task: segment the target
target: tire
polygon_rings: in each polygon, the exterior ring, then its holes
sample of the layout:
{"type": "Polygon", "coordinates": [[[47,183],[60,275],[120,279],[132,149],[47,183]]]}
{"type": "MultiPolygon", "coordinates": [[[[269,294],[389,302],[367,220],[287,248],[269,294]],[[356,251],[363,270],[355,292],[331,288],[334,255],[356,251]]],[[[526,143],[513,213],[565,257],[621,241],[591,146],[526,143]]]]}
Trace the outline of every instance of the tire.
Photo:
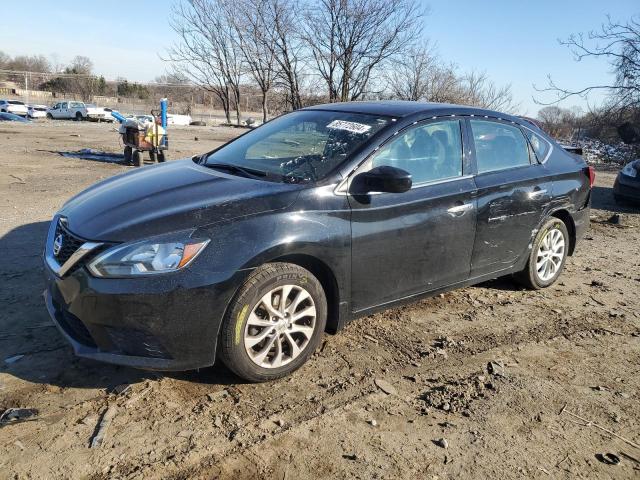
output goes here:
{"type": "Polygon", "coordinates": [[[149,156],[150,160],[152,163],[156,163],[156,153],[152,151],[149,151],[149,156]]]}
{"type": "Polygon", "coordinates": [[[159,163],[163,163],[166,161],[166,157],[164,151],[159,151],[157,155],[157,160],[159,163]]]}
{"type": "Polygon", "coordinates": [[[132,147],[128,146],[125,146],[124,149],[124,159],[127,164],[130,164],[132,161],[132,157],[133,151],[132,147]]]}
{"type": "Polygon", "coordinates": [[[47,113],[46,116],[46,117],[48,120],[52,120],[53,118],[52,114],[51,113],[47,113]]]}
{"type": "Polygon", "coordinates": [[[142,159],[141,152],[137,150],[133,150],[132,153],[132,162],[134,166],[138,167],[142,166],[143,162],[142,159]]]}
{"type": "Polygon", "coordinates": [[[202,121],[193,121],[188,125],[193,126],[206,126],[206,122],[202,121]]]}
{"type": "Polygon", "coordinates": [[[76,112],[75,116],[75,120],[77,121],[81,121],[83,120],[83,116],[82,115],[80,112],[76,112]]]}
{"type": "Polygon", "coordinates": [[[327,307],[325,293],[319,281],[306,269],[290,263],[269,263],[255,270],[240,289],[230,304],[222,324],[219,345],[219,357],[228,368],[241,378],[253,382],[269,381],[288,375],[303,365],[318,347],[326,325],[327,307]],[[284,289],[290,292],[286,298],[285,309],[279,309],[280,300],[284,289]],[[271,315],[265,307],[265,297],[271,304],[271,315]],[[292,340],[300,352],[293,351],[292,340]],[[302,316],[296,320],[295,314],[302,316]]]}
{"type": "Polygon", "coordinates": [[[515,275],[516,279],[526,287],[536,290],[548,287],[555,283],[560,276],[564,267],[570,245],[570,238],[566,225],[562,220],[552,217],[543,224],[535,238],[527,264],[524,270],[515,275]]]}

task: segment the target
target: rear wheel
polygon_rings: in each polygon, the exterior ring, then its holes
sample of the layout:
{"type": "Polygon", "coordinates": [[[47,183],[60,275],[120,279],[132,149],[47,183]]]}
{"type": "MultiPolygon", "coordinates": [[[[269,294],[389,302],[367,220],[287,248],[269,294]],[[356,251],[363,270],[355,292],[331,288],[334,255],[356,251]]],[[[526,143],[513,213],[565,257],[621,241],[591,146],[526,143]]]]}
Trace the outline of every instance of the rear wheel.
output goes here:
{"type": "Polygon", "coordinates": [[[128,146],[125,146],[124,149],[124,159],[127,164],[131,163],[132,159],[132,147],[128,146]]]}
{"type": "Polygon", "coordinates": [[[160,150],[157,155],[157,159],[159,163],[163,163],[166,161],[166,157],[164,151],[160,150]]]}
{"type": "Polygon", "coordinates": [[[531,289],[539,289],[548,287],[557,281],[564,267],[568,253],[570,241],[567,228],[563,221],[557,218],[550,218],[542,226],[535,238],[527,265],[523,271],[518,273],[516,277],[522,284],[531,289]]]}
{"type": "Polygon", "coordinates": [[[294,264],[282,263],[271,263],[256,269],[239,291],[229,308],[222,325],[219,354],[226,366],[243,379],[255,382],[272,380],[289,374],[304,364],[317,348],[326,325],[327,306],[325,294],[319,281],[307,270],[294,264]]]}
{"type": "Polygon", "coordinates": [[[77,121],[81,121],[83,120],[83,116],[82,115],[80,112],[76,112],[75,116],[75,120],[77,121]]]}
{"type": "Polygon", "coordinates": [[[132,162],[134,166],[138,167],[142,166],[143,160],[142,162],[142,157],[140,151],[136,150],[133,150],[132,155],[132,162]]]}

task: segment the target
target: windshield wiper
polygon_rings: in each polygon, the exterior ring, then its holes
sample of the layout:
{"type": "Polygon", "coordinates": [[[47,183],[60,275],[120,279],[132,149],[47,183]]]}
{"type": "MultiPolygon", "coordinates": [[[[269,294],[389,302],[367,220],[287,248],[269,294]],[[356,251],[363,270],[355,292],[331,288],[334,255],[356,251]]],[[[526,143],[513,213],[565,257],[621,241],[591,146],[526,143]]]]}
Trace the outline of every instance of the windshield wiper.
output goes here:
{"type": "Polygon", "coordinates": [[[212,164],[205,163],[204,166],[215,169],[224,170],[241,175],[248,178],[263,178],[267,176],[266,172],[259,170],[245,167],[241,167],[236,165],[224,163],[210,163],[212,164]]]}

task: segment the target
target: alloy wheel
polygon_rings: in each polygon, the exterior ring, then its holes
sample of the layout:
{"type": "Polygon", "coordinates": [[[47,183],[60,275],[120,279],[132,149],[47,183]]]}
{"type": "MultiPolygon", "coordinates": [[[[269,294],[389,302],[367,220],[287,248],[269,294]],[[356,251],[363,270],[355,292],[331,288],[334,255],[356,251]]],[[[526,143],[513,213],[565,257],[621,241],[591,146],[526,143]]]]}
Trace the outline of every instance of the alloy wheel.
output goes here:
{"type": "Polygon", "coordinates": [[[263,368],[277,368],[288,364],[300,355],[308,345],[314,333],[316,324],[316,308],[311,294],[305,289],[297,285],[283,285],[275,288],[266,293],[253,308],[247,321],[244,331],[244,344],[246,352],[253,363],[263,368]]]}
{"type": "Polygon", "coordinates": [[[565,248],[566,244],[563,232],[557,228],[551,228],[545,235],[539,245],[536,260],[536,272],[540,280],[546,282],[554,278],[558,273],[564,259],[565,253],[565,248]]]}

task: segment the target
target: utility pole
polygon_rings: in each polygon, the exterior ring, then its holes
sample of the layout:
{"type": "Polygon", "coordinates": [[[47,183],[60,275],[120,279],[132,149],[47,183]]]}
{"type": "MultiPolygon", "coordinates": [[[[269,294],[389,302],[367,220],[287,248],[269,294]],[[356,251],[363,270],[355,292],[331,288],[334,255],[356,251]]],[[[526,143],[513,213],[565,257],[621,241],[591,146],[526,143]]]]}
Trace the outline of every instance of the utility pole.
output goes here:
{"type": "Polygon", "coordinates": [[[25,72],[25,104],[27,104],[28,106],[29,100],[29,93],[28,76],[28,72],[25,72]]]}

